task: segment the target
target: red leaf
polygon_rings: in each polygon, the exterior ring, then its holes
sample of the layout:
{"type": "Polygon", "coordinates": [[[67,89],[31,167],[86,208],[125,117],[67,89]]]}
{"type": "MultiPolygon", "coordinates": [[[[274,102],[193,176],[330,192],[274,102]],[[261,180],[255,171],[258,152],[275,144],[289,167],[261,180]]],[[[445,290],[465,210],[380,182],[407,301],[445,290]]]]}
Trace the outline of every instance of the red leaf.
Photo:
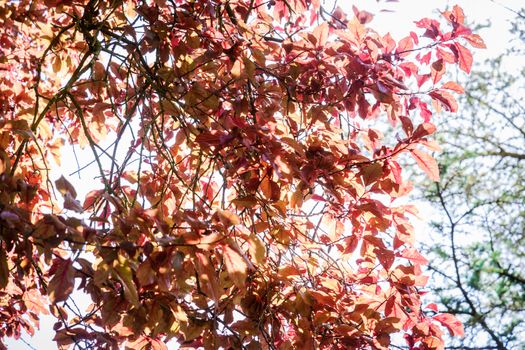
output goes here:
{"type": "Polygon", "coordinates": [[[439,314],[432,317],[435,320],[439,322],[445,327],[447,328],[451,336],[463,336],[464,334],[464,328],[462,323],[454,316],[450,314],[439,314]]]}
{"type": "Polygon", "coordinates": [[[430,303],[424,308],[431,310],[435,312],[438,312],[438,306],[434,303],[430,303]]]}
{"type": "Polygon", "coordinates": [[[67,300],[67,299],[73,290],[74,284],[74,275],[75,271],[72,265],[72,261],[70,259],[64,260],[57,258],[54,262],[50,270],[50,273],[54,271],[53,276],[48,285],[48,292],[51,302],[55,303],[67,300]]]}
{"type": "Polygon", "coordinates": [[[432,63],[431,68],[431,75],[433,79],[433,83],[436,84],[440,81],[446,70],[445,71],[445,66],[442,58],[432,63]]]}
{"type": "Polygon", "coordinates": [[[433,157],[426,153],[417,149],[414,149],[410,151],[412,155],[421,169],[425,172],[430,179],[434,181],[439,181],[439,171],[437,163],[433,157]]]}
{"type": "Polygon", "coordinates": [[[402,182],[402,177],[401,172],[402,174],[402,169],[400,165],[394,160],[390,160],[388,163],[390,170],[393,176],[395,181],[397,184],[401,184],[402,182]]]}
{"type": "Polygon", "coordinates": [[[431,123],[426,122],[421,124],[416,128],[416,130],[413,134],[413,139],[416,139],[424,137],[430,135],[434,133],[436,129],[435,125],[431,123]]]}
{"type": "Polygon", "coordinates": [[[423,74],[421,75],[416,75],[416,76],[418,87],[420,87],[430,78],[430,74],[423,74]]]}
{"type": "Polygon", "coordinates": [[[458,108],[458,105],[456,100],[452,94],[446,91],[440,90],[435,90],[429,93],[430,98],[431,97],[435,100],[439,101],[448,111],[452,112],[456,112],[458,108]]]}
{"type": "Polygon", "coordinates": [[[103,190],[93,190],[88,193],[84,201],[83,208],[85,210],[91,209],[92,207],[95,203],[100,197],[100,196],[103,192],[103,190]]]}
{"type": "Polygon", "coordinates": [[[470,73],[473,62],[473,58],[471,53],[469,49],[468,49],[462,45],[456,42],[454,44],[457,49],[458,53],[458,60],[459,68],[467,73],[470,73]]]}
{"type": "Polygon", "coordinates": [[[209,132],[204,132],[198,135],[197,136],[195,140],[197,143],[210,146],[216,146],[221,144],[224,138],[224,136],[216,131],[213,131],[209,132]]]}
{"type": "Polygon", "coordinates": [[[9,281],[9,269],[7,261],[7,255],[4,249],[0,245],[0,290],[3,290],[7,285],[9,281]]]}
{"type": "Polygon", "coordinates": [[[424,64],[429,64],[432,56],[432,52],[429,51],[429,52],[422,56],[419,54],[415,57],[419,60],[418,61],[424,64]]]}
{"type": "Polygon", "coordinates": [[[441,34],[439,22],[435,20],[427,18],[422,19],[422,20],[415,22],[416,26],[420,28],[426,28],[426,32],[422,35],[431,39],[437,38],[436,37],[441,34]]]}
{"type": "Polygon", "coordinates": [[[463,24],[465,16],[461,7],[455,4],[452,10],[453,11],[444,11],[442,14],[448,21],[452,23],[463,24]]]}
{"type": "Polygon", "coordinates": [[[399,304],[394,295],[393,295],[386,301],[385,306],[385,315],[388,317],[394,317],[398,319],[403,323],[407,320],[408,317],[403,309],[399,304]]]}
{"type": "Polygon", "coordinates": [[[432,112],[428,109],[427,104],[423,102],[420,102],[419,104],[420,110],[420,114],[422,118],[423,118],[425,122],[429,122],[432,116],[432,112]]]}
{"type": "Polygon", "coordinates": [[[154,350],[166,350],[168,349],[166,345],[163,341],[156,339],[151,339],[150,343],[151,345],[151,349],[154,350]]]}
{"type": "Polygon", "coordinates": [[[393,252],[392,251],[387,249],[375,248],[374,251],[379,261],[383,267],[387,270],[389,270],[392,266],[395,260],[395,256],[393,252]]]}
{"type": "Polygon", "coordinates": [[[416,45],[419,44],[419,38],[415,32],[411,31],[410,34],[411,37],[416,45]]]}
{"type": "Polygon", "coordinates": [[[413,133],[413,131],[414,127],[412,122],[411,119],[405,116],[400,116],[399,118],[401,121],[403,130],[404,130],[407,136],[411,136],[413,133]]]}

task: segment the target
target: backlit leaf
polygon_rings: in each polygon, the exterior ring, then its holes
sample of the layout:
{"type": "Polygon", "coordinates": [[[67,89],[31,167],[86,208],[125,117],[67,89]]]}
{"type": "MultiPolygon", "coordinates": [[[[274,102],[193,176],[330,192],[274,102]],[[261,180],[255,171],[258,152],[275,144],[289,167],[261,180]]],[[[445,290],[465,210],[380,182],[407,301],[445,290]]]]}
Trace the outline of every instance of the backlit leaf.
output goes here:
{"type": "Polygon", "coordinates": [[[429,154],[424,152],[417,149],[410,150],[412,156],[416,161],[419,166],[427,175],[431,180],[435,181],[439,181],[439,171],[437,163],[435,159],[429,154]]]}
{"type": "Polygon", "coordinates": [[[62,176],[60,178],[55,181],[55,184],[57,189],[61,194],[65,196],[68,192],[70,194],[72,198],[76,198],[77,194],[72,184],[62,176]]]}
{"type": "Polygon", "coordinates": [[[432,318],[440,323],[445,327],[447,328],[451,336],[463,336],[464,334],[464,328],[462,324],[454,315],[448,314],[439,314],[432,317],[432,318]]]}
{"type": "Polygon", "coordinates": [[[225,265],[229,275],[232,280],[238,288],[244,288],[247,275],[248,266],[245,260],[237,251],[233,249],[228,245],[223,247],[223,256],[225,265]]]}
{"type": "Polygon", "coordinates": [[[49,282],[48,287],[48,294],[51,301],[55,303],[67,300],[70,295],[73,291],[74,283],[75,270],[74,270],[72,261],[70,259],[64,260],[56,258],[53,264],[52,268],[54,271],[53,276],[49,282]]]}
{"type": "Polygon", "coordinates": [[[473,62],[473,58],[472,54],[469,49],[468,49],[464,46],[456,42],[454,44],[457,49],[458,56],[458,60],[459,68],[467,73],[470,73],[473,62]]]}

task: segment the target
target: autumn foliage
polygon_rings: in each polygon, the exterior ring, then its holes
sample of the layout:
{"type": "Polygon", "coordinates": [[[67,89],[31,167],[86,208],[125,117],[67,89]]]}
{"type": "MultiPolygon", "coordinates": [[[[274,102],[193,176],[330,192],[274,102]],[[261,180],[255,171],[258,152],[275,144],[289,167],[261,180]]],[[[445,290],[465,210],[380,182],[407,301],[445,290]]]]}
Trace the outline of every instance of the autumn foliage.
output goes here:
{"type": "Polygon", "coordinates": [[[324,9],[318,0],[137,1],[3,0],[0,7],[0,335],[18,338],[23,330],[32,334],[42,313],[56,316],[55,340],[63,349],[79,343],[94,348],[165,349],[169,340],[186,348],[227,349],[389,349],[391,334],[402,333],[410,349],[443,349],[443,326],[453,335],[462,335],[462,325],[451,315],[438,313],[437,306],[421,304],[427,278],[421,271],[427,260],[414,249],[414,231],[409,219],[417,209],[399,200],[412,188],[400,165],[416,164],[434,180],[439,179],[438,168],[430,153],[438,147],[429,137],[436,129],[431,122],[433,110],[458,110],[453,94],[463,92],[458,84],[441,79],[452,64],[469,73],[473,58],[467,46],[483,47],[483,41],[466,27],[460,7],[442,13],[441,20],[421,19],[407,37],[398,42],[369,28],[371,14],[355,10],[353,15],[324,9]],[[98,184],[82,199],[67,177],[53,178],[71,146],[90,149],[98,184]],[[87,297],[93,302],[86,311],[76,307],[73,299],[87,297]]]}

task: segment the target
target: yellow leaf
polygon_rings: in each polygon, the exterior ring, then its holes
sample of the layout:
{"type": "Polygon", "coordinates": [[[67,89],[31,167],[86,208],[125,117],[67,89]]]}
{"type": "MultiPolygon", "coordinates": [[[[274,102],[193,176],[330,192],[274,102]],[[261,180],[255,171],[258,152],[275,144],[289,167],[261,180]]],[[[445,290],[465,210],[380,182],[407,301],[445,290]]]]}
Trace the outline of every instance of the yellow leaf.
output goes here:
{"type": "Polygon", "coordinates": [[[170,332],[174,334],[175,334],[179,332],[181,328],[181,324],[187,324],[188,322],[188,317],[186,313],[182,307],[178,304],[175,302],[171,302],[170,304],[170,308],[172,311],[173,316],[174,320],[170,327],[170,332]]]}
{"type": "Polygon", "coordinates": [[[248,238],[249,245],[249,252],[252,259],[255,263],[259,265],[263,264],[266,256],[266,249],[262,241],[256,235],[252,233],[248,238]]]}
{"type": "Polygon", "coordinates": [[[241,223],[239,216],[232,212],[231,211],[218,209],[217,212],[219,219],[224,225],[228,227],[232,225],[237,225],[241,223]]]}
{"type": "Polygon", "coordinates": [[[124,294],[126,298],[130,303],[136,307],[140,306],[139,305],[138,295],[136,287],[133,281],[133,272],[126,257],[120,254],[114,262],[114,269],[116,273],[118,278],[121,282],[123,284],[124,294]]]}
{"type": "Polygon", "coordinates": [[[231,74],[233,78],[239,78],[243,72],[244,68],[244,63],[240,60],[236,60],[233,65],[231,70],[231,74]]]}

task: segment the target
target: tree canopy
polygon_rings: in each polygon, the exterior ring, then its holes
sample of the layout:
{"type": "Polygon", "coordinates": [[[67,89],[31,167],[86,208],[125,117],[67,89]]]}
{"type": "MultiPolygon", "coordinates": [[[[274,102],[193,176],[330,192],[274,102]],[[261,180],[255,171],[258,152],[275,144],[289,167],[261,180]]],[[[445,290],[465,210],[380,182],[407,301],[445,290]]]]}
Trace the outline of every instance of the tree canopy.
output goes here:
{"type": "Polygon", "coordinates": [[[453,335],[462,335],[463,327],[456,318],[422,302],[428,277],[421,273],[427,261],[417,250],[410,218],[418,209],[402,201],[412,187],[402,170],[410,156],[432,180],[439,180],[438,165],[429,153],[438,147],[433,140],[432,111],[459,109],[453,94],[464,91],[457,83],[442,79],[451,64],[468,73],[473,63],[469,46],[484,47],[482,39],[465,26],[464,12],[457,5],[437,19],[423,19],[398,43],[388,34],[382,36],[369,27],[372,14],[354,9],[354,15],[324,8],[318,0],[141,1],[5,0],[0,1],[0,276],[0,334],[15,338],[38,327],[39,315],[50,312],[56,318],[55,339],[59,347],[164,349],[170,340],[186,348],[263,349],[317,348],[324,349],[389,349],[392,334],[401,333],[410,349],[444,349],[442,325],[453,335]],[[83,199],[65,176],[53,179],[50,173],[59,171],[64,152],[78,147],[90,149],[98,183],[83,199]],[[75,304],[75,295],[87,296],[93,303],[84,311],[75,304]]]}

